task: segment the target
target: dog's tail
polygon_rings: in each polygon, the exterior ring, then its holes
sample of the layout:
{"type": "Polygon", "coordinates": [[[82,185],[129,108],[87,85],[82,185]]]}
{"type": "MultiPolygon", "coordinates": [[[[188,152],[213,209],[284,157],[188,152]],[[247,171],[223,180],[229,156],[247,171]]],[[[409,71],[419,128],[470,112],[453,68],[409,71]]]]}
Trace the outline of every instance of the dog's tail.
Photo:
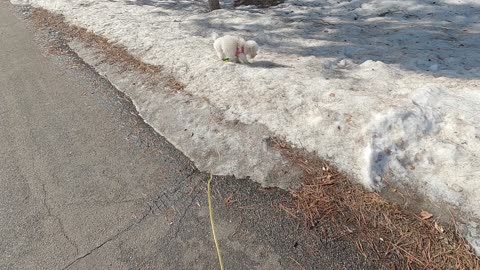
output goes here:
{"type": "Polygon", "coordinates": [[[214,31],[211,35],[211,36],[213,40],[214,41],[219,38],[219,34],[215,32],[214,31]]]}

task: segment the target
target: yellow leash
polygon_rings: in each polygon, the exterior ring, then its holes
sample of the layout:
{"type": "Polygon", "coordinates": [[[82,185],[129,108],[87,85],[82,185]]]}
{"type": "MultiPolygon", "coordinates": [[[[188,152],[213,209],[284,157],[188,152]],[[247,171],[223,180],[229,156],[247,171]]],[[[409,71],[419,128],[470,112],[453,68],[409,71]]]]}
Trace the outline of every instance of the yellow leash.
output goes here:
{"type": "Polygon", "coordinates": [[[217,239],[214,221],[213,214],[213,207],[211,193],[211,183],[213,179],[213,175],[211,173],[209,178],[207,188],[208,186],[208,195],[207,193],[208,198],[209,210],[210,220],[212,232],[217,252],[219,262],[221,270],[224,270],[224,266],[222,257],[219,244],[217,239]]]}

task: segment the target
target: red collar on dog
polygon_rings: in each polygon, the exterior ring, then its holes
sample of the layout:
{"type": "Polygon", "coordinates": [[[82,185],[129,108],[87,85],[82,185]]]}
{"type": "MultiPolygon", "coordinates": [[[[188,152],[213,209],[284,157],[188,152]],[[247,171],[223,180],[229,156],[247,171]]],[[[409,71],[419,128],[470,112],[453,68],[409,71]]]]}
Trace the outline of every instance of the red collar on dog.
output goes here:
{"type": "Polygon", "coordinates": [[[237,48],[236,51],[236,56],[237,58],[240,54],[244,54],[245,53],[244,48],[245,47],[240,47],[242,48],[237,48]]]}

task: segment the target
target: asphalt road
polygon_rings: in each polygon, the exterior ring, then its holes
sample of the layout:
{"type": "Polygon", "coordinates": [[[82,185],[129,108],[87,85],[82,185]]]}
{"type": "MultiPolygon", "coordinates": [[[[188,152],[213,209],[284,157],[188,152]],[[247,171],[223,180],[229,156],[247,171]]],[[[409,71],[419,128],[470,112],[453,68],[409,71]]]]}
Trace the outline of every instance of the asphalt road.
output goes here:
{"type": "MultiPolygon", "coordinates": [[[[27,20],[20,19],[7,1],[0,1],[0,269],[218,269],[208,216],[206,193],[207,174],[199,172],[186,157],[144,123],[129,100],[69,51],[58,54],[49,54],[44,36],[49,34],[32,30],[27,20]]],[[[288,193],[278,190],[264,190],[254,183],[229,177],[215,177],[214,192],[215,212],[220,243],[227,269],[379,269],[357,254],[350,243],[323,239],[287,216],[277,205],[290,202],[288,193]]]]}

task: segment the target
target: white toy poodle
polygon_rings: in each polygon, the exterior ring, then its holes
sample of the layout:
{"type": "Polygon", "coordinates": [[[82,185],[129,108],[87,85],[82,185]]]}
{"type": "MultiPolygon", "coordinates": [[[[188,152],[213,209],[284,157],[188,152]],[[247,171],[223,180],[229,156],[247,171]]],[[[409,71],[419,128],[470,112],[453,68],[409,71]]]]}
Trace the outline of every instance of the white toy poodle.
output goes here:
{"type": "Polygon", "coordinates": [[[219,58],[224,61],[228,61],[244,63],[248,63],[247,55],[251,60],[257,55],[259,47],[255,41],[251,40],[246,41],[240,37],[228,35],[221,37],[217,36],[219,35],[215,33],[211,35],[214,40],[214,47],[219,58]]]}

